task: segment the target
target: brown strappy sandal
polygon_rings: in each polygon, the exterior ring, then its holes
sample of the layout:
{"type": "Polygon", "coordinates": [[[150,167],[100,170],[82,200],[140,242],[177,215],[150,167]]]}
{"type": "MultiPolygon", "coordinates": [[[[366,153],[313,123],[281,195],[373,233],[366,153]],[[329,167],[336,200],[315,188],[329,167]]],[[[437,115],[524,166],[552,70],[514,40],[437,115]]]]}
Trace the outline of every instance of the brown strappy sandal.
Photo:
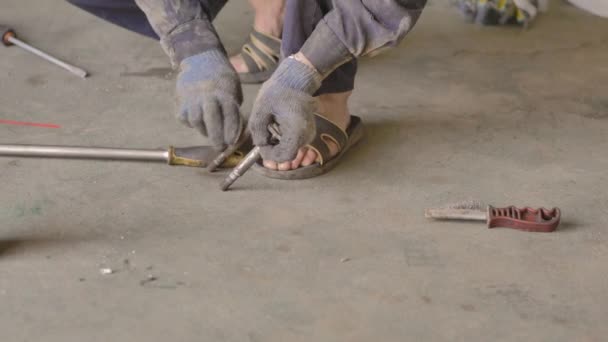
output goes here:
{"type": "Polygon", "coordinates": [[[251,33],[247,42],[243,46],[240,53],[249,71],[246,73],[238,73],[242,83],[251,84],[262,83],[268,79],[276,69],[278,65],[280,57],[281,39],[259,32],[254,29],[251,33]]]}
{"type": "Polygon", "coordinates": [[[294,170],[284,171],[271,170],[263,166],[261,161],[254,165],[255,170],[265,176],[270,178],[290,180],[312,178],[323,174],[333,169],[339,162],[347,151],[361,140],[364,134],[363,125],[361,119],[356,116],[351,116],[351,121],[346,131],[342,130],[332,122],[318,114],[315,114],[315,121],[317,134],[314,140],[307,147],[315,150],[320,159],[317,163],[308,166],[304,166],[294,170]],[[339,153],[330,158],[330,152],[326,143],[327,139],[333,141],[339,148],[339,153]]]}

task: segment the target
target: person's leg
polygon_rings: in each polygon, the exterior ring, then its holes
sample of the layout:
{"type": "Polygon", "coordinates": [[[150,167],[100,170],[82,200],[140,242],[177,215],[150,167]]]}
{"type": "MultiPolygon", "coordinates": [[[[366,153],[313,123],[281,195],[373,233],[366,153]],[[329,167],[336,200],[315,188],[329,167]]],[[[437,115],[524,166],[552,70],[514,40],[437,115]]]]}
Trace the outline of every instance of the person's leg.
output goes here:
{"type": "MultiPolygon", "coordinates": [[[[317,103],[317,113],[332,121],[342,129],[346,130],[350,122],[350,112],[348,106],[348,101],[354,88],[354,84],[357,67],[355,60],[338,68],[324,80],[321,87],[315,96],[317,103]]],[[[285,19],[283,33],[282,53],[286,57],[297,53],[323,16],[330,10],[331,1],[293,0],[287,0],[285,12],[285,19]]],[[[314,150],[302,148],[294,161],[279,164],[273,161],[264,160],[264,166],[268,168],[283,171],[295,169],[301,166],[307,166],[316,162],[318,158],[317,154],[314,150]]],[[[331,140],[326,141],[332,157],[339,152],[338,146],[331,140]]]]}
{"type": "Polygon", "coordinates": [[[285,4],[285,0],[249,0],[250,5],[254,10],[255,14],[253,27],[260,32],[279,38],[282,36],[283,18],[285,4]]]}
{"type": "MultiPolygon", "coordinates": [[[[112,23],[129,30],[155,39],[160,39],[154,31],[149,23],[145,14],[137,5],[134,0],[66,0],[70,3],[92,14],[112,23]]],[[[228,0],[199,0],[203,9],[212,21],[228,0]]]]}
{"type": "Polygon", "coordinates": [[[148,21],[143,11],[140,10],[133,0],[66,0],[70,3],[98,17],[129,30],[156,39],[160,39],[154,31],[148,21]]]}
{"type": "MultiPolygon", "coordinates": [[[[282,34],[285,3],[285,0],[248,0],[254,11],[254,19],[253,28],[257,31],[270,36],[281,39],[282,34]]],[[[248,67],[240,53],[230,58],[230,60],[238,73],[245,73],[249,72],[248,67]]]]}

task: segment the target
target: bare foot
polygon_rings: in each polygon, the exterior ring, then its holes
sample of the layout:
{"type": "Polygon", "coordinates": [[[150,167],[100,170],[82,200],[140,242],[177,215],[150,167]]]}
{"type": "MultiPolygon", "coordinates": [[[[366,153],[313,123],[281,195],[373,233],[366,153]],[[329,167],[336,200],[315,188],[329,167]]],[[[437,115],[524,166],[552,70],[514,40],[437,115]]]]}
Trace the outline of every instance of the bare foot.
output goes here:
{"type": "Polygon", "coordinates": [[[241,54],[240,53],[231,57],[230,56],[230,61],[233,66],[237,72],[238,73],[246,73],[249,71],[247,66],[241,54]]]}
{"type": "MultiPolygon", "coordinates": [[[[318,108],[317,113],[321,115],[334,123],[345,131],[350,123],[350,114],[348,110],[347,102],[352,92],[344,92],[346,93],[325,94],[314,98],[317,100],[318,108]]],[[[293,161],[280,163],[268,160],[264,160],[263,165],[267,168],[274,170],[284,171],[293,170],[303,166],[309,166],[319,161],[320,157],[315,150],[304,147],[299,149],[297,156],[293,161]]],[[[341,151],[334,141],[327,139],[325,142],[330,152],[330,158],[336,155],[341,151]]]]}

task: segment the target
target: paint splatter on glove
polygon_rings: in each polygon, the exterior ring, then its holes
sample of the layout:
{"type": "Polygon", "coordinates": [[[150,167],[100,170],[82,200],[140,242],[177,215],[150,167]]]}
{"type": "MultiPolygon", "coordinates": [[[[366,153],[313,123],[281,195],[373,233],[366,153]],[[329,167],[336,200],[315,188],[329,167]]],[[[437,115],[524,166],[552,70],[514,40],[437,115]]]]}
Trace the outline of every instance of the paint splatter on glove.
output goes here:
{"type": "Polygon", "coordinates": [[[178,119],[185,125],[196,129],[209,138],[213,146],[219,150],[237,142],[242,129],[242,120],[239,108],[243,100],[241,86],[238,75],[223,52],[217,49],[214,49],[186,58],[180,64],[181,70],[177,78],[176,91],[176,96],[178,104],[178,119]]]}
{"type": "Polygon", "coordinates": [[[548,4],[548,0],[459,0],[458,4],[461,11],[467,20],[482,25],[494,25],[517,24],[527,27],[531,21],[535,19],[539,11],[546,11],[548,4]]]}
{"type": "Polygon", "coordinates": [[[260,147],[263,159],[279,162],[291,161],[296,157],[298,149],[311,142],[315,135],[314,115],[315,105],[313,95],[320,86],[322,78],[320,74],[311,67],[290,57],[282,61],[270,79],[264,83],[254,104],[249,123],[249,127],[255,145],[260,147]],[[272,145],[271,136],[268,130],[268,125],[274,122],[278,123],[281,134],[281,140],[277,145],[272,145]]]}

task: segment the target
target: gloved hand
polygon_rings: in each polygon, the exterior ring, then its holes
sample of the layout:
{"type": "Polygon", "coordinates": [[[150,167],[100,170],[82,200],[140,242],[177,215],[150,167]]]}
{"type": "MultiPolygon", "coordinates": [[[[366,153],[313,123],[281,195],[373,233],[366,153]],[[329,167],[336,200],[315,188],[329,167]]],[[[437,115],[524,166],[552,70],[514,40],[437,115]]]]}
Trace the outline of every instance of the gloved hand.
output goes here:
{"type": "Polygon", "coordinates": [[[184,59],[180,64],[180,72],[177,78],[176,95],[178,106],[178,119],[185,125],[196,129],[209,138],[213,146],[219,150],[237,142],[242,129],[242,121],[239,108],[243,100],[241,86],[238,75],[223,52],[219,50],[211,50],[184,59]]]}
{"type": "Polygon", "coordinates": [[[270,79],[264,83],[254,104],[249,122],[249,126],[254,144],[260,147],[262,157],[266,160],[272,160],[278,162],[284,162],[294,160],[299,148],[311,142],[315,135],[314,115],[315,105],[312,95],[319,89],[322,79],[321,75],[313,68],[294,58],[290,57],[282,61],[270,79]],[[271,135],[266,127],[273,122],[278,123],[281,136],[281,141],[276,145],[271,144],[271,135]]]}
{"type": "Polygon", "coordinates": [[[535,19],[539,11],[545,11],[548,5],[547,0],[459,0],[459,6],[461,11],[467,19],[481,25],[494,25],[517,24],[524,26],[528,26],[531,21],[535,19]]]}

